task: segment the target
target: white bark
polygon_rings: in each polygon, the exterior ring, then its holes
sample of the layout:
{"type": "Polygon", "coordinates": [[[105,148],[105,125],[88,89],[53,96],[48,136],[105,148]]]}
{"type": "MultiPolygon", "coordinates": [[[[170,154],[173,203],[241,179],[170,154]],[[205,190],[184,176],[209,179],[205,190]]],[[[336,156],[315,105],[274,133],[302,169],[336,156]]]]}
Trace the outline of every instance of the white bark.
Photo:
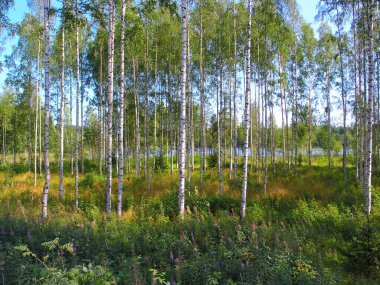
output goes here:
{"type": "Polygon", "coordinates": [[[217,117],[218,139],[218,167],[219,189],[219,193],[223,193],[223,176],[222,153],[222,130],[223,122],[222,118],[223,106],[223,69],[221,49],[221,33],[222,25],[221,20],[221,16],[219,13],[219,18],[218,41],[218,60],[219,64],[217,64],[219,79],[219,89],[217,92],[217,117]]]}
{"type": "Polygon", "coordinates": [[[201,155],[200,178],[200,190],[204,189],[203,188],[203,178],[206,168],[205,169],[206,153],[206,132],[205,109],[205,105],[204,82],[203,59],[203,23],[202,14],[203,2],[201,3],[200,26],[200,81],[200,91],[201,111],[200,115],[201,125],[201,155]]]}
{"type": "Polygon", "coordinates": [[[81,89],[80,66],[79,42],[79,38],[78,7],[78,0],[76,0],[76,56],[76,124],[75,147],[75,208],[78,209],[79,205],[79,188],[78,190],[79,184],[79,166],[78,162],[79,156],[79,103],[81,89]]]}
{"type": "Polygon", "coordinates": [[[50,188],[50,162],[49,157],[50,143],[49,139],[50,121],[50,87],[49,83],[50,59],[50,31],[49,27],[50,23],[50,18],[49,14],[50,10],[50,0],[45,0],[44,5],[44,20],[45,42],[45,98],[45,111],[44,126],[45,124],[44,133],[44,156],[45,178],[45,182],[42,195],[42,217],[45,218],[47,217],[48,203],[48,196],[50,188]]]}
{"type": "Polygon", "coordinates": [[[123,184],[124,158],[124,146],[123,142],[124,138],[124,56],[125,50],[124,52],[125,46],[125,20],[126,0],[122,0],[122,8],[121,31],[121,62],[120,85],[120,96],[119,131],[119,152],[118,183],[118,195],[117,214],[120,219],[122,212],[122,206],[123,184]]]}
{"type": "Polygon", "coordinates": [[[136,149],[135,166],[135,170],[137,177],[140,173],[140,125],[139,121],[140,117],[139,112],[140,107],[139,106],[139,94],[137,85],[138,85],[136,73],[136,68],[137,70],[136,64],[134,58],[133,61],[133,67],[134,87],[134,91],[135,111],[135,129],[136,149]]]}
{"type": "Polygon", "coordinates": [[[233,6],[234,12],[233,26],[234,34],[234,82],[233,93],[234,122],[234,149],[233,153],[234,157],[234,185],[236,188],[237,182],[237,139],[238,135],[237,130],[237,109],[236,105],[237,89],[237,42],[236,21],[236,16],[237,12],[235,10],[235,1],[234,4],[234,8],[233,6]]]}
{"type": "Polygon", "coordinates": [[[253,0],[248,0],[248,17],[247,40],[247,44],[246,67],[246,83],[245,96],[244,119],[245,134],[244,141],[244,145],[243,168],[242,188],[241,207],[241,219],[243,220],[246,215],[246,199],[247,191],[248,169],[248,155],[249,139],[250,117],[250,106],[251,86],[250,82],[251,76],[251,28],[252,10],[253,0]]]}
{"type": "Polygon", "coordinates": [[[184,217],[185,207],[185,165],[186,143],[186,83],[187,55],[186,50],[187,28],[187,0],[181,0],[182,24],[182,29],[181,38],[182,48],[181,81],[181,88],[180,111],[180,137],[178,159],[179,157],[179,211],[181,216],[184,217]]]}
{"type": "Polygon", "coordinates": [[[39,92],[40,66],[40,53],[41,47],[40,38],[38,41],[37,63],[37,72],[36,79],[37,77],[36,88],[36,104],[35,109],[36,107],[35,124],[35,135],[34,156],[34,187],[36,187],[37,181],[37,155],[38,135],[38,131],[39,127],[38,126],[39,110],[40,100],[39,96],[40,96],[39,92]]]}
{"type": "Polygon", "coordinates": [[[113,84],[114,50],[114,28],[115,30],[114,21],[114,0],[109,0],[109,18],[108,51],[108,90],[107,101],[108,105],[107,122],[108,141],[107,146],[107,170],[106,193],[106,210],[107,214],[111,214],[111,202],[112,180],[112,158],[113,128],[112,126],[113,122],[112,118],[113,112],[113,84]]]}
{"type": "Polygon", "coordinates": [[[368,91],[367,114],[367,118],[366,141],[365,149],[364,184],[364,188],[366,199],[366,211],[368,215],[371,213],[372,207],[372,153],[373,135],[372,137],[373,129],[373,120],[374,116],[373,112],[374,98],[374,63],[373,59],[374,45],[374,14],[374,0],[370,0],[368,4],[369,6],[369,21],[368,25],[369,31],[369,39],[368,62],[368,91]]]}
{"type": "MultiPolygon", "coordinates": [[[[63,24],[62,25],[62,36],[61,41],[62,39],[61,48],[61,95],[60,118],[60,132],[59,141],[60,145],[59,162],[59,177],[60,175],[59,184],[59,198],[62,199],[63,197],[63,170],[64,148],[64,117],[65,95],[65,50],[64,46],[65,42],[65,32],[63,24]]],[[[62,20],[63,22],[63,18],[62,16],[62,20]]]]}
{"type": "Polygon", "coordinates": [[[145,172],[147,180],[147,189],[150,190],[150,163],[149,152],[150,148],[149,144],[149,88],[148,84],[149,80],[149,72],[148,55],[149,57],[148,50],[149,41],[148,38],[148,31],[146,31],[146,42],[145,63],[145,100],[144,116],[145,134],[144,138],[145,144],[145,172]]]}

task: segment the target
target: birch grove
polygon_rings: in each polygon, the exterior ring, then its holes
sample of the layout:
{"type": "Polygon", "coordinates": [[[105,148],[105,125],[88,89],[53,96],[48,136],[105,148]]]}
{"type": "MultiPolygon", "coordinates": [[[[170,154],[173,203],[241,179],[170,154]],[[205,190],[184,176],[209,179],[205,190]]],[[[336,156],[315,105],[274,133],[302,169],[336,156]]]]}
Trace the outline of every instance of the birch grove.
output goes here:
{"type": "MultiPolygon", "coordinates": [[[[373,178],[379,169],[380,143],[378,36],[378,6],[375,1],[320,1],[314,26],[303,20],[295,1],[234,1],[226,2],[214,0],[182,1],[180,5],[174,3],[110,1],[92,6],[82,0],[62,2],[51,10],[49,1],[44,1],[44,22],[37,7],[19,23],[17,45],[7,59],[7,85],[15,100],[2,99],[0,107],[2,163],[22,164],[25,160],[30,171],[34,172],[33,185],[39,187],[38,173],[45,176],[42,198],[42,213],[46,218],[51,171],[59,176],[56,187],[60,203],[73,197],[73,206],[78,211],[86,207],[80,191],[93,183],[103,183],[106,212],[122,218],[131,179],[140,178],[146,184],[139,190],[146,195],[153,195],[159,179],[168,175],[167,190],[178,188],[178,211],[183,217],[186,208],[185,199],[201,195],[211,187],[220,195],[227,195],[241,188],[240,216],[245,219],[247,206],[255,193],[271,196],[275,188],[274,177],[299,177],[308,165],[310,172],[316,167],[326,167],[331,172],[340,167],[344,184],[362,188],[366,212],[370,215],[372,204],[373,178]],[[34,31],[28,27],[40,26],[34,31]],[[46,104],[40,104],[44,95],[46,104]],[[112,185],[118,189],[112,194],[112,185]],[[45,79],[41,80],[42,69],[45,79]]],[[[29,7],[42,5],[36,0],[29,7]]]]}

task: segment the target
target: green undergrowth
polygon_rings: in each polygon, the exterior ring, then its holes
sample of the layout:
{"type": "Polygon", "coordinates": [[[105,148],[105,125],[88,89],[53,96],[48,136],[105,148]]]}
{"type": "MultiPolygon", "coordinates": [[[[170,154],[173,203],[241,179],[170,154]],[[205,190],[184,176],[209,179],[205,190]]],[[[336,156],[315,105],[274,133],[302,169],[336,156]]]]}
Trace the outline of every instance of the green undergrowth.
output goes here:
{"type": "MultiPolygon", "coordinates": [[[[344,184],[341,171],[334,168],[327,172],[325,167],[300,167],[297,175],[281,173],[281,166],[277,166],[277,173],[270,176],[267,196],[262,193],[262,184],[257,173],[250,174],[247,210],[247,217],[243,222],[239,220],[240,204],[240,187],[234,187],[234,180],[226,173],[224,193],[215,192],[215,173],[211,171],[205,176],[204,189],[200,190],[196,174],[186,193],[186,214],[184,219],[178,218],[176,181],[166,172],[153,177],[151,191],[145,189],[146,182],[144,178],[126,175],[122,218],[118,219],[114,214],[107,216],[103,213],[104,195],[104,177],[100,177],[93,172],[80,177],[80,209],[76,212],[72,206],[72,178],[66,178],[66,193],[63,201],[58,200],[53,190],[49,204],[49,218],[43,222],[40,218],[39,190],[32,187],[31,174],[16,175],[1,186],[2,210],[0,216],[0,274],[4,284],[380,284],[380,234],[378,185],[374,185],[373,214],[369,220],[364,212],[364,200],[362,192],[351,180],[344,184]]],[[[56,176],[51,183],[55,185],[56,176]]]]}

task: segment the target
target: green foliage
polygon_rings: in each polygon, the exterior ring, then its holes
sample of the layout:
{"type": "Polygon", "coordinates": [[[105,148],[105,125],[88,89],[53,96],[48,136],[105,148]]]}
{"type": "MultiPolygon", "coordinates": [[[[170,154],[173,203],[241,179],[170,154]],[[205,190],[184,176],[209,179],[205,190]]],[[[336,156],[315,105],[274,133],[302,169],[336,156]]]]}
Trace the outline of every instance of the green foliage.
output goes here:
{"type": "Polygon", "coordinates": [[[219,152],[215,151],[213,153],[208,155],[206,158],[207,162],[207,166],[210,168],[214,168],[218,166],[218,153],[219,152]]]}
{"type": "Polygon", "coordinates": [[[164,156],[162,154],[156,157],[155,171],[159,172],[163,172],[167,171],[168,167],[167,162],[164,156]]]}
{"type": "MultiPolygon", "coordinates": [[[[178,198],[175,184],[167,189],[155,187],[153,191],[142,191],[147,180],[131,175],[126,177],[126,187],[123,204],[124,214],[129,216],[118,219],[115,215],[105,216],[103,211],[104,197],[104,178],[90,172],[81,179],[80,210],[72,212],[72,196],[65,197],[61,202],[51,198],[50,218],[42,223],[39,219],[39,202],[30,202],[33,191],[19,191],[0,192],[5,203],[4,210],[0,215],[1,232],[0,239],[0,269],[6,284],[165,284],[248,284],[347,284],[358,282],[365,284],[375,284],[379,275],[379,223],[375,217],[368,228],[366,215],[361,210],[363,202],[361,190],[354,185],[343,183],[341,169],[331,167],[329,174],[323,167],[308,167],[300,166],[298,177],[277,175],[269,175],[269,184],[287,190],[290,196],[278,196],[270,190],[266,197],[261,194],[262,184],[258,182],[253,173],[250,177],[246,221],[239,221],[240,202],[240,191],[227,188],[224,194],[214,194],[213,189],[194,190],[186,194],[186,215],[184,219],[178,219],[178,198]],[[33,206],[38,208],[38,214],[32,215],[33,206]]],[[[214,181],[216,171],[208,170],[204,181],[205,185],[214,181]]],[[[167,175],[156,173],[154,183],[165,181],[167,186],[167,175]]],[[[374,193],[374,213],[377,218],[378,195],[374,193]]],[[[16,175],[8,181],[20,178],[16,175]]]]}
{"type": "Polygon", "coordinates": [[[373,222],[369,218],[368,221],[361,226],[358,231],[353,237],[345,254],[348,258],[349,262],[347,264],[350,270],[354,271],[357,275],[363,275],[367,278],[371,277],[374,278],[379,277],[380,259],[380,236],[379,229],[375,227],[373,222]]]}
{"type": "Polygon", "coordinates": [[[80,184],[81,188],[82,187],[90,188],[94,186],[93,185],[95,181],[95,175],[92,173],[87,173],[84,178],[84,179],[81,180],[79,184],[80,184]]]}

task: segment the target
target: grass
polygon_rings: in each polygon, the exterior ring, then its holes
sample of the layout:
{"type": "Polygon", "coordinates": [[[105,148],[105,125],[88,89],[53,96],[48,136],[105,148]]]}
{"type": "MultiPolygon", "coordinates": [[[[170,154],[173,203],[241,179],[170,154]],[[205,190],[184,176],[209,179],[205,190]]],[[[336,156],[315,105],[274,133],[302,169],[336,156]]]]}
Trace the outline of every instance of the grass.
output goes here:
{"type": "MultiPolygon", "coordinates": [[[[344,184],[342,170],[338,167],[327,168],[324,160],[319,158],[312,167],[300,166],[297,176],[291,171],[283,176],[281,165],[276,166],[277,172],[269,174],[267,196],[263,192],[263,186],[256,171],[249,174],[247,216],[244,222],[239,222],[240,198],[240,172],[236,188],[227,168],[224,172],[224,190],[221,195],[218,191],[218,182],[216,169],[208,169],[204,181],[204,189],[199,190],[199,171],[193,172],[191,187],[186,196],[187,213],[184,220],[177,217],[177,173],[160,173],[152,176],[151,189],[147,190],[146,179],[132,174],[125,175],[122,219],[115,216],[117,180],[113,179],[113,214],[107,217],[104,213],[105,201],[105,178],[93,172],[80,176],[79,195],[79,210],[74,209],[74,179],[67,170],[65,174],[64,200],[58,201],[59,176],[53,172],[49,197],[49,215],[47,220],[41,221],[41,193],[44,181],[43,177],[38,177],[37,186],[33,187],[33,173],[5,169],[0,172],[0,198],[2,210],[0,216],[0,272],[4,284],[168,284],[258,284],[379,284],[380,236],[378,184],[374,184],[373,213],[369,221],[364,212],[364,196],[353,180],[353,168],[349,169],[349,181],[344,184]]],[[[374,182],[379,183],[375,172],[374,182]]],[[[335,157],[334,166],[340,162],[335,157]]]]}

